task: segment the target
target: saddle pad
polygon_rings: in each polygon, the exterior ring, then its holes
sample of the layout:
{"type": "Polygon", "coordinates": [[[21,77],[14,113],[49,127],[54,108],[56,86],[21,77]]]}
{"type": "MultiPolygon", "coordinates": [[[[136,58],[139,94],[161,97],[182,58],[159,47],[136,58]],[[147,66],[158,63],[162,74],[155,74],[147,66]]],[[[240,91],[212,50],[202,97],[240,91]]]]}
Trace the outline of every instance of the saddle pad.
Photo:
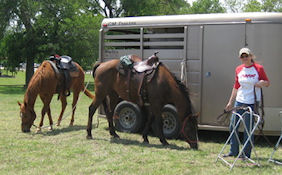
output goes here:
{"type": "Polygon", "coordinates": [[[126,55],[121,57],[120,58],[120,63],[124,66],[128,67],[132,67],[133,63],[131,60],[131,55],[126,55]]]}

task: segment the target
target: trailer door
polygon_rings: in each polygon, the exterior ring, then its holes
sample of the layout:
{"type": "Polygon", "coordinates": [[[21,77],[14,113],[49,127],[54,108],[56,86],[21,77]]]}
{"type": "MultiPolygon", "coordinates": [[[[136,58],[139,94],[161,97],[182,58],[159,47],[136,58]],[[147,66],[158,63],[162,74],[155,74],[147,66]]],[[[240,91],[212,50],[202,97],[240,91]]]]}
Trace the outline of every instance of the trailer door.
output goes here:
{"type": "Polygon", "coordinates": [[[206,25],[204,29],[203,48],[202,76],[202,97],[201,101],[202,105],[202,109],[200,121],[200,124],[205,125],[220,125],[216,121],[217,116],[222,113],[229,99],[233,87],[235,72],[235,67],[241,63],[238,57],[238,50],[245,45],[245,24],[230,24],[228,25],[206,25]]]}

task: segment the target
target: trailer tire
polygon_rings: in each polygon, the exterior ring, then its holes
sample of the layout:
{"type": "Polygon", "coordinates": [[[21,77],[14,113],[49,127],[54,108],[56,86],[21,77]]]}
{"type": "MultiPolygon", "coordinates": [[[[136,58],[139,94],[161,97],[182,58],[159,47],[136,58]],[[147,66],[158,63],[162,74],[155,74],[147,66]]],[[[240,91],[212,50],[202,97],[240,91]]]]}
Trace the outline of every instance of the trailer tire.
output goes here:
{"type": "Polygon", "coordinates": [[[114,121],[114,125],[116,129],[117,130],[122,132],[135,133],[139,131],[142,126],[143,122],[143,120],[140,108],[135,104],[131,102],[125,101],[121,101],[116,107],[114,111],[115,116],[119,117],[117,118],[115,118],[114,121]]]}
{"type": "MultiPolygon", "coordinates": [[[[164,136],[168,139],[176,139],[179,137],[179,133],[181,125],[177,114],[177,110],[174,105],[168,104],[164,106],[162,110],[163,124],[163,130],[164,136]]],[[[156,134],[156,123],[154,120],[152,127],[153,132],[156,134]]]]}

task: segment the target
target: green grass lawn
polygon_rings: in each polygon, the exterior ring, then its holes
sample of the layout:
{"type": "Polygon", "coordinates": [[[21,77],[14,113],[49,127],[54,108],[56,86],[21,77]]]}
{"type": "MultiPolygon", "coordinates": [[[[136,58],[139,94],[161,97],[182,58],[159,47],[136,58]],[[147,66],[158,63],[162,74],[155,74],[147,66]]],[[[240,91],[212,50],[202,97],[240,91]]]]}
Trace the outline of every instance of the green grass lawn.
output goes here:
{"type": "MultiPolygon", "coordinates": [[[[190,150],[188,144],[180,140],[169,140],[170,146],[164,147],[160,144],[158,138],[153,137],[149,137],[150,144],[143,144],[141,135],[137,134],[122,133],[118,132],[121,139],[112,139],[107,129],[107,122],[104,118],[99,119],[99,127],[92,130],[94,140],[86,140],[86,127],[88,115],[88,110],[91,100],[82,94],[78,104],[75,119],[74,126],[69,127],[71,109],[70,105],[72,102],[71,97],[68,98],[68,106],[65,114],[66,118],[62,122],[60,127],[54,126],[54,131],[49,131],[45,127],[41,133],[35,133],[36,128],[32,128],[30,133],[21,133],[20,126],[19,107],[16,101],[22,101],[25,91],[22,86],[1,86],[2,85],[13,85],[24,84],[24,75],[22,71],[13,78],[0,78],[0,170],[0,174],[61,174],[128,174],[156,174],[160,175],[167,174],[171,175],[176,174],[240,174],[244,175],[271,174],[282,174],[282,166],[267,162],[267,161],[273,149],[262,142],[256,144],[256,149],[261,165],[260,167],[251,165],[239,160],[234,169],[231,172],[228,167],[220,161],[216,163],[216,158],[227,138],[227,134],[212,132],[199,132],[200,146],[199,150],[190,150]]],[[[57,95],[52,100],[51,107],[54,123],[57,119],[60,111],[60,103],[57,99],[57,95]]],[[[35,124],[39,124],[42,102],[38,99],[35,106],[37,117],[35,124]]],[[[91,84],[90,90],[93,92],[93,79],[87,74],[86,81],[90,80],[91,84]]],[[[275,157],[282,160],[281,148],[275,153],[275,157]]],[[[44,126],[48,125],[48,117],[45,118],[44,126]]],[[[97,119],[95,116],[93,124],[97,124],[97,119]]]]}

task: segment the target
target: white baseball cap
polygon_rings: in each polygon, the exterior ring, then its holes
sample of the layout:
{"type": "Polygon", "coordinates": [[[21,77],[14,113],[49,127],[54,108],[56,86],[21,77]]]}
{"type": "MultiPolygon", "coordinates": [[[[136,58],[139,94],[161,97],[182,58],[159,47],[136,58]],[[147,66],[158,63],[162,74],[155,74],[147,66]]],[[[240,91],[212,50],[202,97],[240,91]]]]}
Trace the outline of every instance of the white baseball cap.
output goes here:
{"type": "Polygon", "coordinates": [[[243,54],[245,53],[246,54],[250,55],[251,54],[251,50],[248,48],[243,48],[241,49],[240,49],[239,53],[239,57],[243,54]]]}

